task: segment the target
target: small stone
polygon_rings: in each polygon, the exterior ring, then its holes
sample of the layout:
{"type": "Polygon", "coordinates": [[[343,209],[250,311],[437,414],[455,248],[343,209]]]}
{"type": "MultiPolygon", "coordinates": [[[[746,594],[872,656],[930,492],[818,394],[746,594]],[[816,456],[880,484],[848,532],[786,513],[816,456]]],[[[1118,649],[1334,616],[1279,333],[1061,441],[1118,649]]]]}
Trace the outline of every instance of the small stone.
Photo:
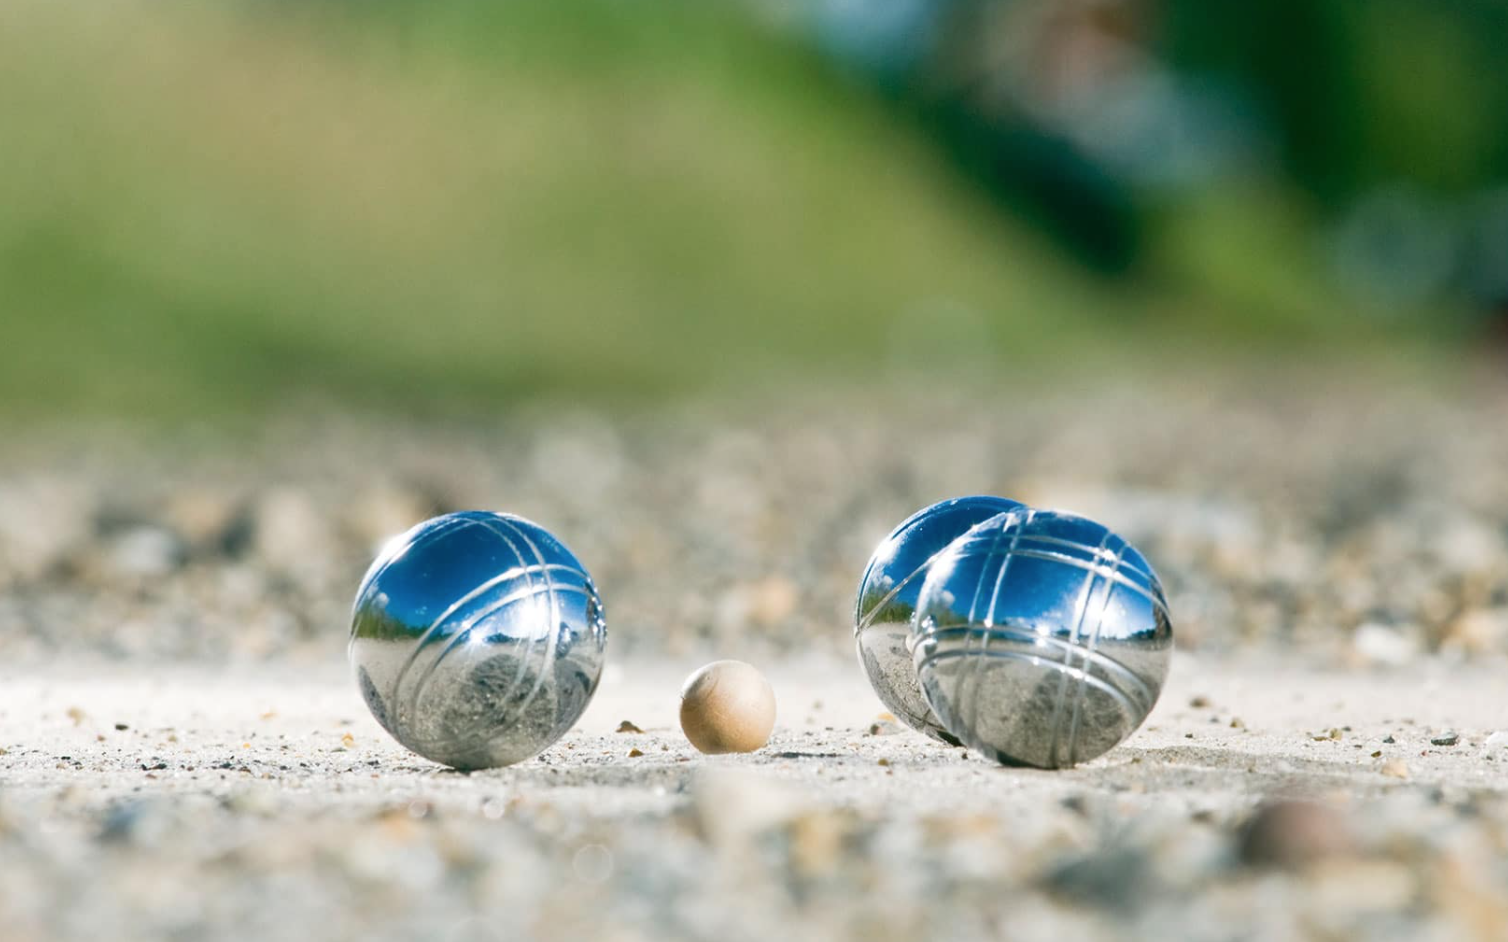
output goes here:
{"type": "Polygon", "coordinates": [[[120,722],[114,723],[114,729],[118,731],[125,731],[129,729],[128,724],[120,722]]]}
{"type": "Polygon", "coordinates": [[[1352,639],[1353,650],[1361,661],[1371,665],[1389,667],[1403,666],[1417,659],[1422,650],[1422,643],[1417,632],[1411,629],[1395,627],[1374,623],[1366,623],[1356,629],[1352,639]]]}
{"type": "Polygon", "coordinates": [[[309,493],[293,488],[276,488],[265,493],[253,508],[253,548],[262,561],[277,571],[303,579],[314,578],[325,575],[338,555],[336,539],[319,503],[309,493]]]}
{"type": "Polygon", "coordinates": [[[74,726],[79,726],[86,717],[84,711],[78,707],[74,706],[66,709],[66,716],[73,722],[74,726]]]}
{"type": "Polygon", "coordinates": [[[641,734],[645,731],[629,720],[626,719],[621,721],[615,732],[620,733],[628,733],[641,734]]]}
{"type": "Polygon", "coordinates": [[[97,500],[87,488],[55,480],[0,482],[0,580],[9,575],[21,580],[36,579],[56,570],[88,544],[92,533],[97,500]]]}
{"type": "Polygon", "coordinates": [[[1192,708],[1197,709],[1207,708],[1211,705],[1211,701],[1205,696],[1200,695],[1192,697],[1188,705],[1192,708]]]}
{"type": "Polygon", "coordinates": [[[1409,779],[1409,770],[1406,764],[1402,760],[1394,759],[1383,764],[1379,770],[1382,775],[1400,779],[1409,779]]]}
{"type": "Polygon", "coordinates": [[[751,587],[749,599],[749,616],[757,625],[774,626],[791,617],[799,606],[799,593],[796,584],[786,577],[776,575],[765,579],[751,587]]]}
{"type": "Polygon", "coordinates": [[[1441,642],[1442,651],[1463,651],[1470,654],[1482,654],[1501,651],[1508,638],[1508,605],[1495,608],[1469,611],[1456,620],[1447,630],[1441,642]]]}
{"type": "Polygon", "coordinates": [[[1455,746],[1459,741],[1459,734],[1454,731],[1447,731],[1438,736],[1430,738],[1430,744],[1438,746],[1455,746]]]}
{"type": "MultiPolygon", "coordinates": [[[[712,845],[727,845],[742,842],[768,829],[792,820],[804,811],[806,801],[802,792],[775,778],[732,768],[707,768],[700,771],[693,780],[691,809],[699,832],[712,845]]],[[[676,761],[690,761],[682,755],[676,761]]]]}
{"type": "Polygon", "coordinates": [[[891,764],[888,758],[883,758],[883,757],[877,760],[877,765],[884,767],[888,767],[891,764]]]}
{"type": "Polygon", "coordinates": [[[1046,886],[1051,893],[1067,902],[1078,905],[1090,904],[1112,910],[1131,911],[1157,889],[1157,871],[1143,851],[1134,847],[1124,846],[1077,856],[1047,873],[1045,877],[1046,886]]]}
{"type": "Polygon", "coordinates": [[[1347,854],[1352,850],[1353,840],[1349,826],[1339,809],[1307,801],[1279,800],[1263,805],[1247,822],[1239,839],[1239,856],[1245,862],[1252,865],[1297,868],[1331,857],[1347,854]]]}
{"type": "Polygon", "coordinates": [[[1395,738],[1390,734],[1382,740],[1383,744],[1395,744],[1396,742],[1395,738]]]}
{"type": "Polygon", "coordinates": [[[1246,725],[1242,719],[1238,717],[1233,717],[1230,722],[1230,728],[1237,729],[1242,729],[1246,728],[1246,725]]]}
{"type": "Polygon", "coordinates": [[[1381,750],[1378,750],[1371,753],[1371,758],[1380,758],[1383,754],[1381,750]]]}
{"type": "Polygon", "coordinates": [[[355,743],[354,736],[348,732],[341,737],[341,744],[343,748],[350,749],[354,747],[355,743]]]}
{"type": "Polygon", "coordinates": [[[186,554],[183,546],[175,534],[165,529],[149,526],[139,526],[126,531],[114,539],[109,549],[108,564],[112,570],[122,576],[143,578],[160,577],[170,574],[184,562],[186,554]]]}
{"type": "Polygon", "coordinates": [[[194,548],[212,550],[226,550],[232,541],[229,536],[240,520],[241,508],[234,495],[218,490],[183,489],[170,497],[164,509],[165,521],[181,539],[194,548]]]}
{"type": "Polygon", "coordinates": [[[808,877],[832,871],[841,857],[846,834],[852,824],[848,815],[830,810],[807,811],[795,817],[791,822],[789,834],[791,865],[798,874],[808,877]]]}
{"type": "Polygon", "coordinates": [[[632,748],[628,753],[628,758],[637,758],[643,756],[644,754],[640,749],[636,748],[632,748]]]}

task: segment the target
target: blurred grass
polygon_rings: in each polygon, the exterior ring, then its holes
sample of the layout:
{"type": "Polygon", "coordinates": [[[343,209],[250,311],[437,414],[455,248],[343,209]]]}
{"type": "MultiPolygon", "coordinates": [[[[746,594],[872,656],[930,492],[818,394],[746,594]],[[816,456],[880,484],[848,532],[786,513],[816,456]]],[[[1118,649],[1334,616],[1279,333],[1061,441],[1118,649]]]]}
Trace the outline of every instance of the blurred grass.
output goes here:
{"type": "MultiPolygon", "coordinates": [[[[1179,314],[1204,307],[1200,296],[1119,290],[1093,280],[988,206],[930,144],[862,93],[837,81],[804,51],[714,4],[570,2],[207,5],[12,1],[0,10],[0,413],[21,416],[100,413],[168,416],[261,409],[312,393],[388,405],[479,404],[536,393],[608,400],[745,383],[864,376],[911,358],[943,357],[965,369],[1008,371],[1069,349],[1152,348],[1172,335],[1291,343],[1320,336],[1360,344],[1369,322],[1298,283],[1270,298],[1258,284],[1218,317],[1179,314]]],[[[1167,244],[1208,248],[1210,271],[1240,263],[1240,246],[1221,252],[1198,225],[1175,230],[1167,244]]]]}

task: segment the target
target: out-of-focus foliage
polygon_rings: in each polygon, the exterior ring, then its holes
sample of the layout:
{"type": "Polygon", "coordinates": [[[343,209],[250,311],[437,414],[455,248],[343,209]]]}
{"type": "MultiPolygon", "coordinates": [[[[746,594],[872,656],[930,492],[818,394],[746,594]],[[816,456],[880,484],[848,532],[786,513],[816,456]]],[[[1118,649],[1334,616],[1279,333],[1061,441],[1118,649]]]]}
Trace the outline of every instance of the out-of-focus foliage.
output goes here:
{"type": "Polygon", "coordinates": [[[1508,74],[1500,66],[1508,41],[1508,7],[1493,0],[1375,0],[1276,0],[1264,3],[1212,3],[1184,0],[815,0],[808,28],[822,46],[925,121],[1013,212],[1032,219],[1088,264],[1106,271],[1155,273],[1182,286],[1192,279],[1239,307],[1267,305],[1278,319],[1311,320],[1318,309],[1341,302],[1393,319],[1439,317],[1439,307],[1508,308],[1508,74]]]}
{"type": "MultiPolygon", "coordinates": [[[[1195,345],[1366,345],[1376,335],[1416,334],[1409,315],[1381,328],[1311,250],[1328,223],[1280,172],[1240,176],[1189,192],[1154,186],[1158,160],[1119,158],[1040,108],[958,90],[958,76],[934,67],[935,44],[906,69],[929,69],[918,96],[896,95],[904,81],[859,82],[807,31],[778,29],[740,3],[533,0],[291,4],[64,4],[22,0],[0,5],[0,414],[48,416],[75,410],[170,415],[273,405],[306,391],[415,407],[533,395],[609,399],[726,384],[885,378],[895,370],[1010,375],[1070,356],[1134,360],[1180,337],[1195,345]]],[[[996,6],[973,36],[1033,40],[1025,1],[996,6]]],[[[1211,51],[1208,67],[1266,82],[1239,50],[1211,51]]],[[[1165,28],[1171,63],[1197,29],[1165,28]]],[[[970,31],[937,19],[923,34],[941,42],[970,31]]],[[[1462,193],[1469,160],[1437,170],[1462,193]]],[[[1408,311],[1438,311],[1436,294],[1413,293],[1408,311]]],[[[1245,153],[1216,135],[1209,154],[1245,153]]],[[[1316,164],[1293,150],[1294,180],[1316,164]]],[[[825,18],[827,36],[841,35],[843,18],[825,18]]]]}
{"type": "Polygon", "coordinates": [[[939,158],[862,94],[831,80],[813,55],[721,8],[669,3],[656,14],[614,3],[542,2],[226,7],[151,4],[63,5],[23,0],[0,7],[0,399],[6,411],[91,409],[174,412],[272,403],[308,389],[408,405],[530,394],[606,398],[795,374],[807,380],[888,368],[935,310],[956,323],[928,337],[988,363],[993,352],[1042,349],[1030,326],[1050,322],[1056,338],[1091,331],[1100,296],[1049,251],[978,203],[939,158]]]}

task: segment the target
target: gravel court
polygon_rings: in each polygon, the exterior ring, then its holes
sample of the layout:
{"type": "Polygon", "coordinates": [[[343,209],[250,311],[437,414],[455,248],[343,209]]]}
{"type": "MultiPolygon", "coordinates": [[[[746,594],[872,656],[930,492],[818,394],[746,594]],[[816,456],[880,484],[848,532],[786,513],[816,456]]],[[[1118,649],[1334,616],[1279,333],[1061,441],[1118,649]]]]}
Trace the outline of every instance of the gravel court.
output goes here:
{"type": "Polygon", "coordinates": [[[1002,413],[1005,398],[916,397],[660,407],[625,416],[518,412],[478,427],[315,412],[236,437],[18,436],[0,456],[0,933],[9,939],[442,938],[935,939],[1500,939],[1508,936],[1508,712],[1501,686],[1508,638],[1508,383],[1444,390],[1337,383],[1323,390],[1239,381],[1194,388],[1135,385],[1002,413]],[[1145,551],[1168,589],[1178,651],[1158,708],[1128,743],[1073,771],[1002,769],[886,721],[852,653],[853,589],[873,544],[910,511],[944,496],[996,492],[1101,518],[1145,551]],[[511,768],[461,776],[406,753],[367,716],[342,656],[351,594],[381,540],[432,513],[467,507],[511,509],[551,526],[590,567],[608,605],[610,666],[588,715],[545,755],[511,768]],[[752,756],[700,757],[676,730],[677,689],[690,670],[719,656],[750,660],[775,684],[779,714],[772,744],[752,756]]]}
{"type": "MultiPolygon", "coordinates": [[[[786,933],[803,939],[872,933],[871,920],[884,915],[894,938],[933,933],[1041,937],[1068,931],[1115,939],[1134,929],[1191,938],[1263,938],[1340,926],[1399,937],[1429,931],[1473,933],[1463,918],[1494,920],[1504,904],[1501,870],[1508,827],[1508,743],[1489,744],[1501,670],[1430,663],[1414,673],[1307,671],[1282,663],[1232,664],[1179,656],[1164,696],[1145,727],[1120,749],[1070,772],[1005,769],[921,737],[884,719],[856,664],[821,657],[768,664],[782,712],[772,744],[752,756],[700,757],[674,727],[681,662],[615,664],[583,722],[542,756],[511,768],[462,776],[404,752],[373,723],[344,671],[328,666],[223,672],[185,665],[151,673],[98,667],[6,676],[4,786],[0,793],[0,863],[5,921],[22,939],[85,936],[238,938],[308,919],[331,937],[554,937],[569,929],[620,938],[786,933]],[[1243,859],[1246,824],[1261,801],[1281,796],[1318,801],[1346,830],[1341,844],[1296,867],[1243,859]],[[1440,883],[1463,866],[1484,883],[1466,913],[1442,905],[1440,883]],[[1235,933],[1204,910],[1214,904],[1255,917],[1278,900],[1286,920],[1263,918],[1235,933]],[[1039,921],[1012,929],[1020,911],[1039,921]],[[616,732],[625,719],[645,732],[616,732]]],[[[1313,834],[1279,834],[1302,855],[1313,834]]]]}

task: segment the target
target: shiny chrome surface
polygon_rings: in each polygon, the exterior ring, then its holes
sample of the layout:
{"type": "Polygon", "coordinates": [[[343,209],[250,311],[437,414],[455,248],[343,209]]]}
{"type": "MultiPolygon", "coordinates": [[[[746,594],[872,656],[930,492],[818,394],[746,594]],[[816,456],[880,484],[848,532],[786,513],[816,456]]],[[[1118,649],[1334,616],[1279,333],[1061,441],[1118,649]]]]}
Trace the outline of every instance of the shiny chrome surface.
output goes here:
{"type": "Polygon", "coordinates": [[[941,501],[910,516],[877,546],[864,573],[856,595],[855,634],[859,658],[877,695],[889,710],[914,729],[951,744],[959,743],[939,722],[923,698],[907,641],[914,609],[930,562],[956,539],[972,527],[1003,512],[1023,507],[1018,502],[993,496],[971,496],[941,501]]]}
{"type": "Polygon", "coordinates": [[[1050,768],[1068,767],[1103,754],[1129,736],[1149,714],[1160,693],[1172,654],[1172,632],[1165,595],[1149,564],[1138,551],[1102,525],[1068,514],[1022,508],[999,515],[969,530],[933,561],[919,595],[910,640],[923,695],[941,723],[965,744],[1003,763],[1050,768]]]}
{"type": "Polygon", "coordinates": [[[430,519],[391,541],[369,568],[355,599],[348,653],[362,694],[377,720],[402,744],[422,756],[461,770],[509,765],[540,753],[566,732],[580,716],[595,691],[604,661],[606,630],[603,608],[590,576],[573,554],[548,531],[520,517],[490,512],[462,512],[430,519]]]}

